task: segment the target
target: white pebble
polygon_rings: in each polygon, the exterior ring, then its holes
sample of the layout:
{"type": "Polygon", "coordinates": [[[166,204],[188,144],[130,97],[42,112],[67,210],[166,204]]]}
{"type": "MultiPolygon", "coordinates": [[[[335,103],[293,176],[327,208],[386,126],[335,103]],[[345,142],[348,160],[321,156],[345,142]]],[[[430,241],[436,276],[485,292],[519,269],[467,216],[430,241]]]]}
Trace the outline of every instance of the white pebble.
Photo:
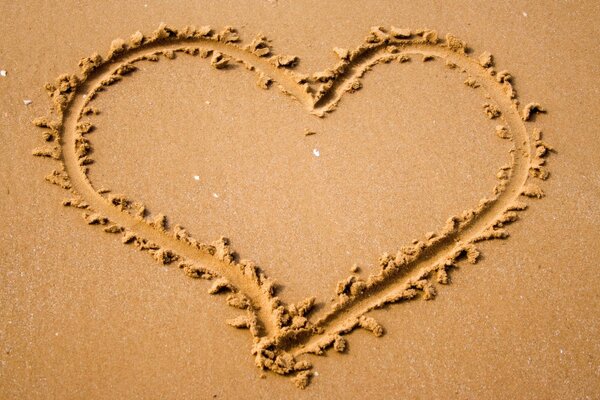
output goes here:
{"type": "Polygon", "coordinates": [[[320,151],[319,150],[315,148],[314,150],[313,148],[313,155],[317,157],[321,156],[320,155],[320,151]]]}
{"type": "Polygon", "coordinates": [[[195,179],[193,180],[199,181],[200,179],[200,177],[196,175],[192,177],[195,179]]]}
{"type": "Polygon", "coordinates": [[[219,198],[219,195],[216,193],[212,193],[212,194],[214,198],[219,198]]]}
{"type": "Polygon", "coordinates": [[[0,70],[0,76],[5,77],[7,76],[7,71],[5,70],[0,70]]]}
{"type": "Polygon", "coordinates": [[[26,100],[23,100],[24,105],[26,105],[26,106],[31,104],[32,102],[32,100],[28,99],[24,99],[26,100]]]}
{"type": "Polygon", "coordinates": [[[527,12],[522,12],[523,16],[526,17],[528,16],[527,12]]]}

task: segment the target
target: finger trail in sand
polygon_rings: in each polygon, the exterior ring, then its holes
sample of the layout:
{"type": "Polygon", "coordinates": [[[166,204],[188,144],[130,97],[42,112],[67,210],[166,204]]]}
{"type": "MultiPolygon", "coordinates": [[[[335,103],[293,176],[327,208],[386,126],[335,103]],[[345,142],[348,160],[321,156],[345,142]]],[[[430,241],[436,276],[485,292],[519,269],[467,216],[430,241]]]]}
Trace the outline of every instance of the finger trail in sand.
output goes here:
{"type": "Polygon", "coordinates": [[[436,285],[448,283],[448,271],[462,260],[476,264],[479,254],[477,243],[485,240],[504,239],[509,236],[506,226],[515,221],[526,207],[525,198],[543,198],[544,192],[536,182],[549,178],[545,159],[553,149],[543,141],[541,132],[534,128],[530,136],[525,124],[531,122],[535,113],[547,112],[539,103],[530,103],[521,110],[509,72],[495,70],[493,56],[487,52],[470,58],[466,43],[450,34],[440,41],[436,31],[373,27],[362,45],[353,50],[334,48],[339,60],[335,67],[308,75],[292,71],[299,61],[296,56],[274,55],[267,39],[260,35],[247,45],[242,45],[237,31],[229,26],[217,33],[208,27],[174,29],[163,24],[148,37],[137,31],[128,40],[116,39],[105,57],[95,54],[79,61],[80,74],[63,75],[46,87],[53,104],[53,114],[35,120],[34,124],[44,129],[43,137],[46,143],[33,151],[33,155],[55,159],[60,165],[46,179],[70,192],[70,197],[62,204],[82,210],[84,221],[109,233],[120,235],[122,242],[148,252],[160,264],[178,266],[189,277],[213,280],[209,294],[226,293],[226,304],[246,312],[226,323],[238,329],[249,329],[254,339],[252,351],[258,367],[284,375],[294,375],[294,382],[303,389],[311,380],[311,363],[298,358],[306,353],[323,354],[329,347],[341,352],[347,349],[345,335],[358,328],[366,329],[376,336],[384,335],[384,328],[367,313],[375,309],[416,298],[433,299],[436,294],[436,285]],[[361,77],[382,65],[419,60],[444,63],[462,77],[468,90],[481,91],[483,115],[498,121],[496,133],[500,139],[512,141],[511,163],[498,168],[496,187],[474,207],[450,218],[439,231],[428,233],[392,254],[383,254],[379,260],[380,269],[363,280],[355,273],[337,283],[333,307],[315,311],[316,298],[309,296],[299,304],[288,304],[278,296],[276,284],[253,262],[239,259],[225,237],[210,243],[200,243],[183,227],[171,224],[163,214],[150,215],[144,205],[124,195],[111,193],[109,189],[95,187],[87,175],[94,156],[90,138],[95,128],[88,118],[101,112],[93,106],[94,98],[138,69],[137,63],[176,59],[179,55],[206,58],[210,65],[225,72],[239,64],[257,74],[257,86],[266,90],[274,84],[312,114],[322,118],[337,108],[345,95],[361,89],[361,77]]]}

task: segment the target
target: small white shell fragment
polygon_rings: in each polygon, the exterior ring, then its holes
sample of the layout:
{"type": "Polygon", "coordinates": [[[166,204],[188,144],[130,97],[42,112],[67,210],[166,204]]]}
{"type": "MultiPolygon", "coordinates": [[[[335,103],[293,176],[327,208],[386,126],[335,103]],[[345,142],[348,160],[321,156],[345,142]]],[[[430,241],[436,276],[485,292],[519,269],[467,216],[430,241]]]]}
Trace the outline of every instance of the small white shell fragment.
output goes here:
{"type": "Polygon", "coordinates": [[[0,70],[0,76],[5,77],[7,76],[7,71],[5,70],[0,70]]]}
{"type": "Polygon", "coordinates": [[[218,194],[213,192],[212,195],[214,198],[219,198],[219,195],[218,194]]]}
{"type": "Polygon", "coordinates": [[[28,99],[24,99],[23,101],[24,105],[28,106],[29,105],[32,103],[32,100],[28,99]]]}
{"type": "Polygon", "coordinates": [[[200,179],[201,178],[197,175],[194,175],[193,177],[195,181],[199,181],[200,179]]]}
{"type": "Polygon", "coordinates": [[[320,156],[320,152],[319,150],[315,148],[312,152],[315,157],[319,157],[320,156]]]}

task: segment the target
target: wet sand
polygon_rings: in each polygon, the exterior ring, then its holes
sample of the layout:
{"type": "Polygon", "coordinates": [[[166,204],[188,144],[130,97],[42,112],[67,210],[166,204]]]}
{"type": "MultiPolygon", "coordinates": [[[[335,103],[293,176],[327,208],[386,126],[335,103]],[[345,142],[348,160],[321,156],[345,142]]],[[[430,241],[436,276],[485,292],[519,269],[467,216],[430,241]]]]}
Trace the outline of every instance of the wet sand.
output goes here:
{"type": "Polygon", "coordinates": [[[151,393],[184,398],[283,397],[357,397],[357,388],[373,397],[544,397],[591,398],[597,395],[598,364],[597,283],[587,279],[598,259],[596,146],[592,128],[598,116],[597,83],[592,69],[599,57],[589,30],[599,10],[580,4],[560,19],[561,9],[514,5],[469,12],[470,24],[463,25],[464,4],[437,14],[410,7],[401,19],[390,5],[356,13],[350,22],[334,4],[311,7],[268,1],[251,7],[226,4],[197,16],[182,5],[167,8],[149,3],[76,9],[29,5],[27,10],[7,9],[0,57],[6,168],[2,169],[4,229],[3,306],[1,392],[7,397],[147,397],[151,393]],[[71,15],[77,22],[43,31],[37,27],[51,15],[71,15]],[[329,18],[314,26],[320,7],[329,18]],[[490,29],[491,16],[500,29],[490,29]]]}

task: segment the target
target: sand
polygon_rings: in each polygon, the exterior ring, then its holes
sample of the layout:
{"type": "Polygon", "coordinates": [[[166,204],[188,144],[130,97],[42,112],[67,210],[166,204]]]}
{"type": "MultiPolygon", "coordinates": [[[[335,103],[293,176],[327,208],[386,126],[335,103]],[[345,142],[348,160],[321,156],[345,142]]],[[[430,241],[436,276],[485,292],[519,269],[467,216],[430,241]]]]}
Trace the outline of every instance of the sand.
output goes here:
{"type": "Polygon", "coordinates": [[[269,1],[249,7],[224,4],[197,18],[180,5],[167,8],[147,3],[79,9],[29,5],[27,10],[8,9],[0,58],[5,146],[8,167],[3,169],[5,235],[2,298],[3,309],[1,391],[6,398],[67,397],[175,397],[194,398],[335,397],[582,398],[598,397],[598,285],[591,279],[598,256],[597,163],[593,127],[598,116],[597,83],[592,67],[599,58],[589,31],[595,14],[581,4],[567,17],[558,17],[560,8],[487,7],[485,13],[507,32],[501,35],[478,13],[467,26],[458,23],[464,4],[432,16],[415,7],[399,21],[388,3],[365,13],[358,3],[351,23],[334,3],[310,7],[269,1]],[[86,16],[67,31],[59,23],[43,34],[31,24],[59,14],[76,16],[83,11],[86,16]],[[102,16],[118,22],[92,36],[87,32],[102,16]],[[315,26],[314,16],[322,12],[332,20],[315,26]],[[537,31],[552,21],[554,31],[537,31]],[[570,90],[580,103],[568,102],[570,90]]]}

